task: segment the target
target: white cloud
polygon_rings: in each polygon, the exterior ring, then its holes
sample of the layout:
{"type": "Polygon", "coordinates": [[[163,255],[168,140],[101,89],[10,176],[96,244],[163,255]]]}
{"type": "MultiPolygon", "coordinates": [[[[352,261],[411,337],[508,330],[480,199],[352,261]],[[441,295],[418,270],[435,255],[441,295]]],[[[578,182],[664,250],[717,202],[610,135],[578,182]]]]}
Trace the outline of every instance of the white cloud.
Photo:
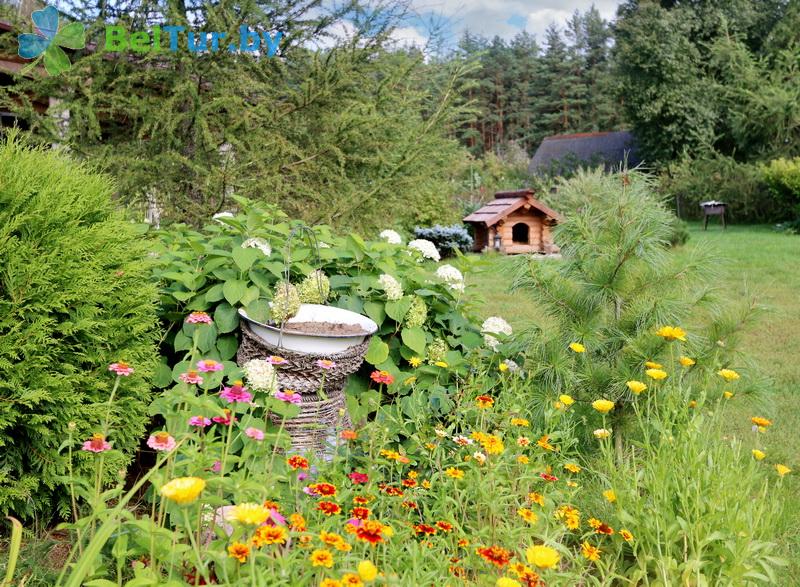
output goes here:
{"type": "Polygon", "coordinates": [[[392,31],[391,38],[396,44],[402,47],[407,47],[414,46],[421,49],[425,48],[428,42],[428,38],[413,27],[401,27],[392,31]]]}

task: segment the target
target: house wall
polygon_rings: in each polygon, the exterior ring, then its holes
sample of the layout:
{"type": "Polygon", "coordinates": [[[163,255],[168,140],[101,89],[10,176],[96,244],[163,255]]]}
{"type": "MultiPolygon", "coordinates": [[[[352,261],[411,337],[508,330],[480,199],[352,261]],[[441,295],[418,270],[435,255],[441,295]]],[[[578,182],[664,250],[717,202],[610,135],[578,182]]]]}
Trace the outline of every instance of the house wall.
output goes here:
{"type": "Polygon", "coordinates": [[[474,238],[473,251],[477,252],[481,251],[488,246],[490,246],[488,238],[488,229],[484,226],[475,224],[473,225],[474,231],[474,238]]]}
{"type": "Polygon", "coordinates": [[[533,209],[519,210],[506,217],[498,227],[502,240],[502,251],[509,254],[545,252],[547,245],[551,243],[549,227],[545,225],[544,216],[533,209]],[[527,244],[513,242],[513,226],[520,222],[528,225],[529,231],[528,235],[529,239],[527,244]]]}

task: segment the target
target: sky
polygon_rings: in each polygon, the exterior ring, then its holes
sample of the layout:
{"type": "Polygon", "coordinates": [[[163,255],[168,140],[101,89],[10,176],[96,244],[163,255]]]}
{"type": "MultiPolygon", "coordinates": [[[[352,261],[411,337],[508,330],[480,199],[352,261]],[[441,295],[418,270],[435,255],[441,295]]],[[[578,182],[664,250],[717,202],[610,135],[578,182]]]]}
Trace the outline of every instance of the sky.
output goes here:
{"type": "Polygon", "coordinates": [[[496,35],[508,39],[524,30],[536,36],[537,40],[543,41],[546,28],[553,22],[561,28],[575,10],[584,11],[594,5],[607,21],[614,17],[619,0],[511,0],[411,0],[415,15],[409,19],[408,26],[397,28],[394,37],[402,44],[426,45],[431,22],[447,21],[448,44],[455,44],[465,30],[490,38],[496,35]]]}

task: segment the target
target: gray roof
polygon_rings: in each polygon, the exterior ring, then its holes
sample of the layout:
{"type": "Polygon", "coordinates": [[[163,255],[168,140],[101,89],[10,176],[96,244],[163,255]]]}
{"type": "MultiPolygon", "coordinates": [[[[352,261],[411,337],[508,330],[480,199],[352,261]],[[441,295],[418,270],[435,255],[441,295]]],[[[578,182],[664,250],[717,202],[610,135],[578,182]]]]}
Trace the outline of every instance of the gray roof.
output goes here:
{"type": "Polygon", "coordinates": [[[557,135],[546,137],[540,145],[530,163],[528,170],[531,174],[551,173],[561,174],[579,165],[602,166],[608,169],[619,166],[627,159],[629,169],[642,162],[637,154],[636,142],[632,134],[626,131],[571,134],[567,135],[557,135]]]}

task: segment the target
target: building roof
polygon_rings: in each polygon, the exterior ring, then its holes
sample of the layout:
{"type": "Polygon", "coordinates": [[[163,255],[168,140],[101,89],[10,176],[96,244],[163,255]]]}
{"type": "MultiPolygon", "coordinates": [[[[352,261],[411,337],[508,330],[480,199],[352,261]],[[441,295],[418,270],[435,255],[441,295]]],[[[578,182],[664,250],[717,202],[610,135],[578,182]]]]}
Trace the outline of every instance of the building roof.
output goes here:
{"type": "Polygon", "coordinates": [[[530,174],[547,173],[561,174],[578,165],[603,165],[608,169],[621,166],[627,159],[628,167],[635,167],[642,161],[638,156],[635,138],[630,132],[624,131],[602,132],[550,136],[544,139],[531,160],[528,170],[530,174]]]}
{"type": "Polygon", "coordinates": [[[494,200],[488,203],[476,211],[464,218],[464,222],[485,224],[487,227],[492,226],[526,204],[538,210],[550,218],[557,220],[562,219],[559,214],[543,204],[533,197],[533,190],[527,189],[507,192],[496,192],[494,200]]]}

